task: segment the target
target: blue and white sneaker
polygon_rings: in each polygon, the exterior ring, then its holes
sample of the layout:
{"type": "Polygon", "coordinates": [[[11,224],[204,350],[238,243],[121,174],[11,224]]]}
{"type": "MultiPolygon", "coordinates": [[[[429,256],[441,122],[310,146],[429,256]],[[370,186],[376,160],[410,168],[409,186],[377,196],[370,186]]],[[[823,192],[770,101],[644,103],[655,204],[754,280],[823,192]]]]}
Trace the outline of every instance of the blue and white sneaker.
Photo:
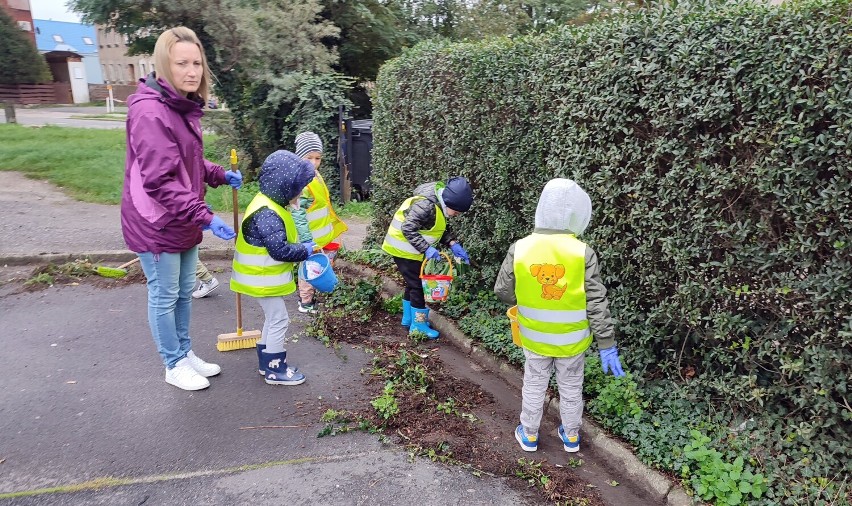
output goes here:
{"type": "Polygon", "coordinates": [[[515,437],[518,442],[523,450],[529,452],[533,452],[537,450],[538,441],[537,440],[537,436],[528,436],[525,432],[521,424],[519,424],[514,432],[515,433],[515,437]]]}
{"type": "Polygon", "coordinates": [[[579,451],[580,447],[580,435],[567,436],[561,424],[558,429],[558,434],[563,444],[564,448],[566,452],[574,453],[579,451]]]}

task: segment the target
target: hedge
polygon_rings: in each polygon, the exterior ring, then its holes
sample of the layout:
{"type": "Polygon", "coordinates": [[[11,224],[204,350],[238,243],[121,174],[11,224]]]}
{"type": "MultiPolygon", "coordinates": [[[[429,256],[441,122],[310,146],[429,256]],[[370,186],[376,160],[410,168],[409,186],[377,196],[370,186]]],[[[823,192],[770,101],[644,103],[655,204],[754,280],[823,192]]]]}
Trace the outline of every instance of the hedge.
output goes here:
{"type": "MultiPolygon", "coordinates": [[[[764,501],[792,501],[844,488],[852,455],[852,400],[848,392],[852,357],[852,90],[852,36],[849,0],[790,3],[779,7],[760,4],[685,4],[647,9],[587,26],[567,27],[536,37],[455,44],[426,43],[385,64],[379,75],[374,110],[373,186],[376,215],[367,242],[380,243],[394,211],[417,184],[461,173],[472,181],[477,199],[472,210],[451,222],[479,267],[479,277],[466,284],[470,293],[490,288],[509,244],[532,231],[536,201],[545,182],[554,176],[576,179],[591,195],[595,215],[584,239],[595,248],[603,265],[624,362],[644,386],[665,384],[689,392],[732,427],[755,427],[751,438],[731,446],[748,453],[746,464],[767,473],[773,483],[764,501]]],[[[718,447],[744,434],[731,431],[716,438],[718,447]]]]}

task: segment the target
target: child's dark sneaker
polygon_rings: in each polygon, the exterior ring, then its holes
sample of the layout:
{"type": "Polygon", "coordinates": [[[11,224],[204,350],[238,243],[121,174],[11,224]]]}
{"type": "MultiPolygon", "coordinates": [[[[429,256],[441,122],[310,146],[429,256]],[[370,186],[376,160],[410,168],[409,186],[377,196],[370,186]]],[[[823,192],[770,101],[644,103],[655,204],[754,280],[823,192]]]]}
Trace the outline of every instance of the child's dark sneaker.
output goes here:
{"type": "Polygon", "coordinates": [[[558,434],[563,444],[565,451],[573,453],[579,451],[580,447],[580,438],[579,434],[571,436],[568,436],[565,432],[561,424],[558,429],[558,434]]]}
{"type": "Polygon", "coordinates": [[[537,450],[537,436],[530,436],[525,433],[523,426],[519,424],[515,431],[515,437],[518,442],[523,450],[529,452],[533,452],[537,450]]]}
{"type": "Polygon", "coordinates": [[[298,310],[299,312],[309,314],[317,314],[316,304],[312,301],[308,303],[304,303],[301,301],[299,301],[298,310]]]}

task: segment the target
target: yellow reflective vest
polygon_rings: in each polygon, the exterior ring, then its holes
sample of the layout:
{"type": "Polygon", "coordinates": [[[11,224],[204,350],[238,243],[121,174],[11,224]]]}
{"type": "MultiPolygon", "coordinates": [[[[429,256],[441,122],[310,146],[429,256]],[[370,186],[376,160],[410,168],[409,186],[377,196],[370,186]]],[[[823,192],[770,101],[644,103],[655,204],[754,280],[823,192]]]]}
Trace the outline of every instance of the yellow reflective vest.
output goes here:
{"type": "MultiPolygon", "coordinates": [[[[427,198],[422,196],[415,196],[404,201],[400,208],[395,213],[387,232],[381,249],[394,256],[414,260],[422,261],[424,258],[424,253],[419,252],[405,237],[402,231],[402,225],[405,219],[405,211],[409,209],[416,200],[427,198]]],[[[431,229],[427,230],[422,230],[419,232],[430,246],[435,245],[442,237],[446,229],[446,220],[440,206],[435,205],[436,211],[435,223],[431,229]]]]}
{"type": "Polygon", "coordinates": [[[518,305],[518,322],[522,346],[536,354],[552,357],[569,357],[584,353],[593,340],[586,313],[585,274],[585,257],[586,245],[572,234],[533,234],[516,242],[514,259],[515,289],[518,305]]]}
{"type": "MultiPolygon", "coordinates": [[[[235,255],[232,265],[233,269],[230,285],[232,291],[255,297],[283,296],[293,293],[296,289],[294,270],[295,262],[281,262],[273,259],[265,247],[254,246],[245,241],[242,233],[238,233],[235,249],[235,255]]],[[[295,223],[289,211],[276,203],[262,193],[258,193],[247,208],[243,220],[243,224],[255,213],[263,207],[267,207],[274,211],[283,221],[288,242],[293,243],[299,243],[298,236],[295,223]]]]}
{"type": "Polygon", "coordinates": [[[321,175],[317,172],[315,177],[304,191],[313,199],[313,203],[306,211],[308,223],[314,241],[320,247],[324,247],[348,229],[345,223],[337,216],[332,207],[329,191],[321,175]]]}

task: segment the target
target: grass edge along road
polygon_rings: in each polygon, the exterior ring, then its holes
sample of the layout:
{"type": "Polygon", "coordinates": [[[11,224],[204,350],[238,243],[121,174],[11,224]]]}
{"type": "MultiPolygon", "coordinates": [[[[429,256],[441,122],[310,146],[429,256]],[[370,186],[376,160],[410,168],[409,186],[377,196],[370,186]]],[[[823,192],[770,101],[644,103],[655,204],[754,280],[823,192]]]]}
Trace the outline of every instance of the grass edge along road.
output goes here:
{"type": "MultiPolygon", "coordinates": [[[[0,171],[18,171],[33,179],[45,180],[61,188],[73,198],[85,202],[105,204],[120,204],[123,185],[126,147],[126,134],[124,130],[106,130],[50,126],[40,127],[27,127],[19,125],[0,124],[0,171]]],[[[208,187],[206,200],[216,212],[232,211],[232,196],[229,186],[208,187]]],[[[216,134],[204,135],[206,158],[220,164],[226,163],[226,153],[217,154],[216,134]]],[[[354,202],[339,213],[343,217],[351,216],[368,217],[372,214],[370,204],[354,202]]],[[[247,184],[238,191],[240,209],[244,210],[258,190],[257,182],[247,184]]]]}

